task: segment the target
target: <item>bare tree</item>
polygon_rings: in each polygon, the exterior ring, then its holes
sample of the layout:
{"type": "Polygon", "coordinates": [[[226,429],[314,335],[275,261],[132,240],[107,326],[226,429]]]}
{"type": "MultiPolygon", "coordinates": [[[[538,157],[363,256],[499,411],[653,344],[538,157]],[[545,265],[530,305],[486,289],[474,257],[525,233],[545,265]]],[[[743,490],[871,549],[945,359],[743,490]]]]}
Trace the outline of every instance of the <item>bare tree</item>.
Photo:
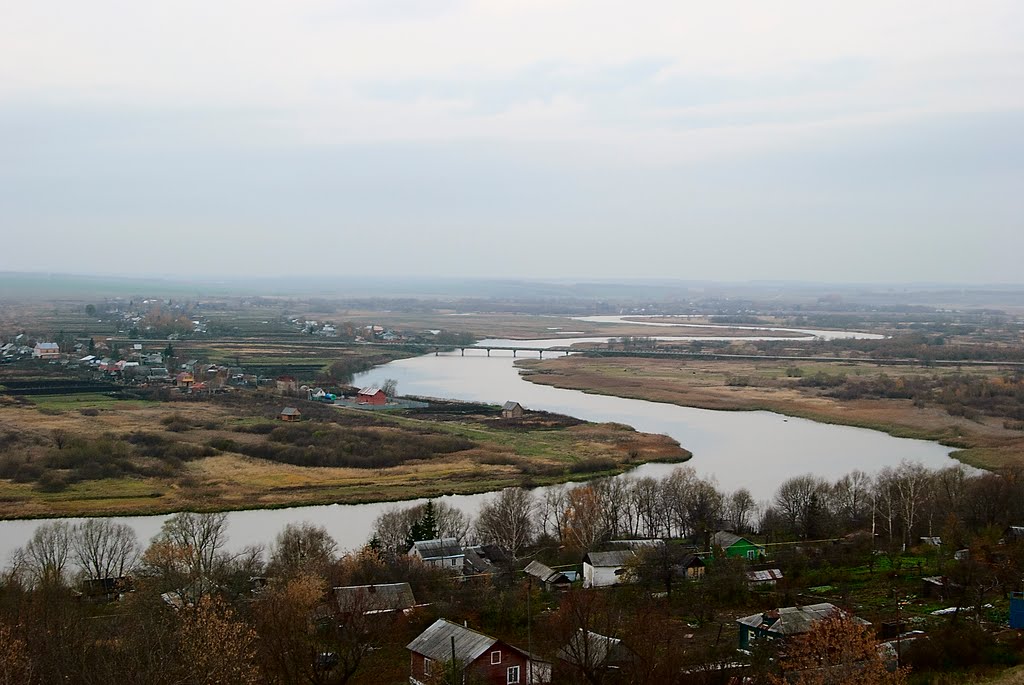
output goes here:
{"type": "Polygon", "coordinates": [[[930,496],[933,480],[931,472],[921,463],[903,461],[893,472],[892,485],[898,498],[899,513],[903,528],[903,539],[904,549],[911,542],[913,533],[926,499],[930,496]]]}
{"type": "Polygon", "coordinates": [[[855,525],[862,524],[867,518],[870,512],[871,504],[871,478],[864,472],[857,469],[841,477],[833,486],[832,491],[836,513],[846,525],[855,525]]]}
{"type": "Polygon", "coordinates": [[[381,389],[387,397],[391,398],[395,397],[397,391],[397,387],[398,381],[390,378],[385,380],[381,386],[381,389]]]}
{"type": "Polygon", "coordinates": [[[334,561],[337,544],[324,527],[306,522],[297,524],[289,523],[277,536],[271,552],[268,568],[272,575],[290,576],[303,571],[322,575],[327,565],[334,561]]]}
{"type": "Polygon", "coordinates": [[[192,579],[209,578],[214,571],[219,553],[226,543],[227,513],[199,513],[184,512],[174,515],[165,521],[157,540],[172,545],[181,556],[187,570],[192,579]]]}
{"type": "Polygon", "coordinates": [[[88,520],[75,526],[71,534],[71,544],[74,560],[89,579],[119,578],[129,573],[137,562],[141,551],[134,530],[128,525],[114,522],[108,519],[97,518],[88,520]]]}
{"type": "Polygon", "coordinates": [[[751,520],[756,510],[756,502],[748,489],[740,488],[729,496],[725,504],[726,517],[736,533],[742,533],[748,530],[751,520]]]}
{"type": "Polygon", "coordinates": [[[59,521],[39,525],[35,530],[32,537],[26,545],[15,553],[15,567],[19,567],[27,576],[29,583],[33,585],[65,584],[65,572],[71,549],[70,533],[71,527],[65,522],[59,521]]]}
{"type": "MultiPolygon", "coordinates": [[[[403,554],[407,551],[406,543],[414,526],[423,518],[426,503],[403,508],[394,507],[379,515],[374,523],[372,535],[387,554],[403,554]]],[[[437,536],[456,538],[461,544],[466,541],[470,528],[470,522],[467,516],[459,509],[442,502],[433,501],[433,510],[437,536]]]]}
{"type": "Polygon", "coordinates": [[[822,491],[824,484],[822,480],[809,474],[788,479],[779,486],[774,499],[774,507],[783,518],[792,533],[798,533],[807,529],[807,515],[811,506],[822,491]]]}
{"type": "Polygon", "coordinates": [[[514,559],[518,558],[519,553],[532,542],[536,530],[535,520],[536,502],[529,492],[521,488],[506,488],[493,498],[482,505],[477,520],[476,528],[481,541],[493,541],[508,551],[514,559]]]}

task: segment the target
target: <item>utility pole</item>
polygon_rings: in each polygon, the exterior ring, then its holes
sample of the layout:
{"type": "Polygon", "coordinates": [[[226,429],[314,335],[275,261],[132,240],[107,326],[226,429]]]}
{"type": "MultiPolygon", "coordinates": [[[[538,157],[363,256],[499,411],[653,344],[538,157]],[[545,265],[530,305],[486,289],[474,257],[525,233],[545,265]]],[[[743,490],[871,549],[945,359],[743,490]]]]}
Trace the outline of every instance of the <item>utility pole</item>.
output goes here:
{"type": "Polygon", "coordinates": [[[527,685],[532,685],[533,681],[532,674],[533,661],[532,648],[532,576],[527,575],[527,598],[528,620],[528,649],[527,672],[527,685]]]}

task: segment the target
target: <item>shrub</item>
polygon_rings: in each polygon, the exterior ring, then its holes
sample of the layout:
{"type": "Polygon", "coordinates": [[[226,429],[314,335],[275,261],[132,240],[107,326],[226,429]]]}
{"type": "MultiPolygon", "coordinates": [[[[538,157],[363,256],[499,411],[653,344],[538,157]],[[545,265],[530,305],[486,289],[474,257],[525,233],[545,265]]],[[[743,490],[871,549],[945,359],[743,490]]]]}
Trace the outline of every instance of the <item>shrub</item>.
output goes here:
{"type": "Polygon", "coordinates": [[[45,492],[54,493],[63,491],[67,489],[68,485],[66,478],[60,474],[51,471],[43,474],[39,479],[35,487],[38,491],[45,492]]]}
{"type": "Polygon", "coordinates": [[[93,417],[100,415],[100,410],[96,408],[90,407],[88,408],[83,408],[79,410],[80,414],[84,416],[93,417]]]}

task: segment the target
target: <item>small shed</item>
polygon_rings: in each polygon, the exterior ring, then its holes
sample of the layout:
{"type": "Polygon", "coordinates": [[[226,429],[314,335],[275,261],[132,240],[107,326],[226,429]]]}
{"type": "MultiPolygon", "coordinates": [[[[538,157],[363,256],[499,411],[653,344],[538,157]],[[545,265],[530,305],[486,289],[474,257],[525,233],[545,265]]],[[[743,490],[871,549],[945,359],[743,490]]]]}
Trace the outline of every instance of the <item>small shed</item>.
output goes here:
{"type": "Polygon", "coordinates": [[[369,386],[359,390],[357,394],[357,403],[362,404],[381,406],[387,404],[387,398],[385,393],[379,386],[369,386]]]}
{"type": "Polygon", "coordinates": [[[193,374],[188,372],[181,372],[176,375],[174,383],[177,387],[186,388],[190,388],[195,384],[195,380],[193,374]]]}
{"type": "Polygon", "coordinates": [[[579,628],[576,634],[556,653],[559,659],[569,664],[582,668],[585,672],[604,671],[614,672],[629,664],[636,656],[620,639],[579,628]]]}
{"type": "MultiPolygon", "coordinates": [[[[843,610],[830,603],[820,603],[811,605],[780,608],[744,617],[736,620],[739,627],[739,648],[748,649],[751,639],[763,637],[782,639],[804,634],[810,631],[817,622],[827,618],[837,612],[844,614],[843,610]]],[[[853,615],[852,620],[861,625],[870,625],[870,623],[853,615]]]]}
{"type": "Polygon", "coordinates": [[[301,420],[301,414],[300,410],[294,407],[284,407],[278,415],[279,420],[292,422],[301,420]]]}
{"type": "Polygon", "coordinates": [[[506,401],[502,407],[502,417],[514,419],[522,418],[524,415],[524,409],[518,402],[512,401],[506,401]]]}
{"type": "Polygon", "coordinates": [[[533,559],[525,568],[524,571],[528,576],[538,579],[546,591],[561,590],[568,590],[571,584],[570,580],[563,572],[554,570],[547,566],[533,559]]]}
{"type": "Polygon", "coordinates": [[[783,575],[780,569],[770,569],[750,571],[746,573],[747,582],[749,587],[753,589],[761,587],[773,587],[778,581],[783,579],[783,575]]]}
{"type": "Polygon", "coordinates": [[[409,611],[417,605],[410,584],[405,582],[387,584],[335,587],[333,591],[339,612],[341,616],[356,614],[384,614],[409,611]]]}
{"type": "Polygon", "coordinates": [[[583,558],[584,588],[601,587],[608,587],[616,585],[622,582],[626,573],[628,564],[632,562],[636,557],[635,551],[631,549],[602,552],[588,552],[583,558]]]}

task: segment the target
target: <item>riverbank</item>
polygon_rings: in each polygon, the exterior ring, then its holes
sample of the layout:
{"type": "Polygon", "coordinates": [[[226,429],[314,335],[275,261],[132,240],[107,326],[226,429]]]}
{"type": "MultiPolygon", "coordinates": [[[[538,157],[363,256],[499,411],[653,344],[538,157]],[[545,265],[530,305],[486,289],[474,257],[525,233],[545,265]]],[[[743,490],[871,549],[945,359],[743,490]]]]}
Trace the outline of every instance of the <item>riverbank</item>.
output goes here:
{"type": "Polygon", "coordinates": [[[541,412],[530,412],[522,419],[502,420],[496,408],[479,405],[456,412],[366,412],[292,400],[303,412],[303,422],[289,423],[274,420],[284,398],[248,392],[244,396],[185,402],[149,402],[114,400],[101,396],[37,398],[36,402],[0,405],[0,469],[0,519],[65,516],[146,515],[188,510],[214,511],[405,500],[449,494],[474,494],[519,485],[544,485],[616,474],[650,461],[683,462],[691,455],[668,436],[640,433],[618,423],[591,423],[541,412]]]}
{"type": "MultiPolygon", "coordinates": [[[[898,437],[932,440],[957,449],[951,456],[969,465],[994,470],[1024,466],[1024,431],[1006,427],[1013,422],[990,416],[952,416],[945,407],[903,399],[838,399],[815,387],[799,384],[799,379],[825,373],[874,377],[882,372],[870,364],[844,363],[839,364],[775,362],[630,358],[602,359],[576,355],[544,361],[524,360],[517,363],[525,381],[588,393],[653,401],[704,409],[732,411],[763,410],[825,423],[873,429],[898,437]]],[[[955,374],[956,369],[886,368],[884,372],[898,384],[901,377],[917,374],[955,374]]],[[[999,369],[985,370],[985,374],[999,374],[999,369]]]]}

